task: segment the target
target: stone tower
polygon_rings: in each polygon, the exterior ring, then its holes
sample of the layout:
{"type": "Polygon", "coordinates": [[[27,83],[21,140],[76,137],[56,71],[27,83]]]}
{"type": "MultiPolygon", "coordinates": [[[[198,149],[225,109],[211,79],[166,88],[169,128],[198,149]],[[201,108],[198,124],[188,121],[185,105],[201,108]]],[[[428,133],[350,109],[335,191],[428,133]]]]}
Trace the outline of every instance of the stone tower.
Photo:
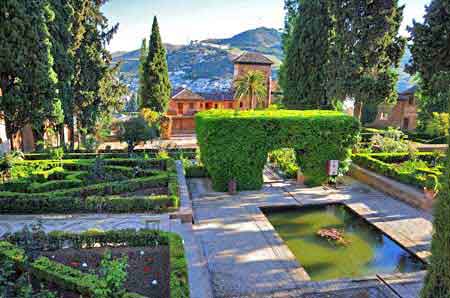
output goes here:
{"type": "MultiPolygon", "coordinates": [[[[271,95],[272,85],[272,65],[275,63],[262,54],[256,53],[245,52],[234,60],[234,80],[246,74],[248,71],[253,70],[261,71],[264,75],[266,79],[267,92],[267,96],[264,102],[264,107],[268,107],[271,103],[272,99],[271,95]]],[[[250,107],[250,99],[243,99],[241,102],[241,108],[243,109],[256,108],[254,107],[250,107]]]]}

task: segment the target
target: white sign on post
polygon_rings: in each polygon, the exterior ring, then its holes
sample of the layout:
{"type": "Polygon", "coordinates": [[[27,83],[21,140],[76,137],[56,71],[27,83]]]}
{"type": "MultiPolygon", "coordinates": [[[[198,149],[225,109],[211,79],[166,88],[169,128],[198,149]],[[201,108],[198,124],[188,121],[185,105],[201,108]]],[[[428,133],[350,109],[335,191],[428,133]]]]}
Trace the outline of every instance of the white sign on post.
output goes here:
{"type": "Polygon", "coordinates": [[[339,161],[337,160],[331,160],[327,162],[327,170],[328,176],[338,176],[339,170],[339,161]]]}

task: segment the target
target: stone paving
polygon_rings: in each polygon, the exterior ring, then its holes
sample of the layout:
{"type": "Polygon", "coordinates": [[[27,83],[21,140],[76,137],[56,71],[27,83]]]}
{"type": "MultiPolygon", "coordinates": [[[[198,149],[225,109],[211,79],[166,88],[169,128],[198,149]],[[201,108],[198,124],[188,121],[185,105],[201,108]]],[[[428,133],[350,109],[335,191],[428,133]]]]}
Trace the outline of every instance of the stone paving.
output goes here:
{"type": "MultiPolygon", "coordinates": [[[[423,258],[427,258],[429,254],[432,229],[430,214],[418,210],[354,181],[348,182],[346,187],[338,190],[300,188],[294,184],[276,182],[266,185],[260,192],[243,192],[236,196],[212,192],[208,180],[194,179],[189,181],[195,224],[182,224],[180,219],[171,219],[169,215],[155,216],[146,214],[110,215],[88,215],[56,216],[52,215],[32,216],[22,216],[0,215],[0,234],[20,230],[23,226],[40,220],[47,231],[57,230],[80,231],[95,228],[105,230],[131,228],[153,228],[179,233],[184,240],[189,267],[189,277],[191,298],[230,298],[235,297],[300,298],[357,298],[361,297],[374,298],[393,298],[392,294],[377,279],[346,280],[323,282],[311,282],[307,273],[299,264],[262,213],[259,208],[263,206],[318,204],[336,202],[343,202],[405,247],[423,258]]],[[[415,274],[382,277],[404,298],[417,298],[424,276],[424,271],[415,274]]]]}
{"type": "MultiPolygon", "coordinates": [[[[189,183],[193,199],[194,217],[195,221],[194,230],[206,257],[210,273],[215,297],[223,298],[240,297],[325,297],[347,297],[338,295],[339,290],[344,292],[356,287],[355,291],[366,290],[366,297],[389,297],[384,288],[379,294],[375,293],[384,287],[379,281],[373,279],[354,281],[311,282],[307,273],[299,264],[258,208],[263,206],[319,204],[337,202],[343,202],[405,247],[423,258],[429,257],[432,228],[431,215],[413,208],[359,183],[352,181],[345,187],[339,190],[331,190],[320,188],[308,189],[282,183],[274,183],[259,192],[245,192],[235,196],[211,192],[204,180],[193,179],[189,183]],[[337,294],[332,296],[329,291],[337,294]]],[[[417,298],[424,276],[424,271],[408,275],[383,276],[403,298],[417,298]]]]}

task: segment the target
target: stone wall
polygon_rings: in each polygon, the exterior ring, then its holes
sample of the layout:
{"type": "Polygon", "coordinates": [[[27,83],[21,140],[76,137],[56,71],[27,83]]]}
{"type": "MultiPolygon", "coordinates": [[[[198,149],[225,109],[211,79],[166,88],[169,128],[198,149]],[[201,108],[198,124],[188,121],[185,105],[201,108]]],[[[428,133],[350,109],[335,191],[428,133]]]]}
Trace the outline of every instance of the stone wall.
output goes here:
{"type": "Polygon", "coordinates": [[[360,181],[378,190],[398,199],[407,203],[415,207],[423,209],[428,210],[431,206],[430,202],[426,199],[423,192],[415,188],[398,182],[365,169],[353,164],[350,172],[351,176],[360,181]]]}

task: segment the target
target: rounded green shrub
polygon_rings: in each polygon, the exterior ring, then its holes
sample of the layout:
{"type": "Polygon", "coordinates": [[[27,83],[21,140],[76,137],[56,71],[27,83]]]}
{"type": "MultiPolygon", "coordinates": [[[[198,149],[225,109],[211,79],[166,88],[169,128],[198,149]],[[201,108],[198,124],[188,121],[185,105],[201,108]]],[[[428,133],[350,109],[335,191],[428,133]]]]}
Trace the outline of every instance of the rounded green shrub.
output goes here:
{"type": "Polygon", "coordinates": [[[203,161],[212,179],[214,189],[218,191],[225,191],[230,180],[235,179],[239,190],[255,190],[261,188],[263,181],[262,171],[266,163],[269,152],[282,148],[293,148],[296,153],[297,163],[309,180],[309,184],[320,184],[326,180],[326,160],[346,160],[350,155],[350,149],[356,143],[360,128],[359,122],[353,117],[334,111],[298,111],[284,110],[244,111],[236,113],[230,110],[212,110],[199,113],[196,117],[196,130],[203,161]]]}

